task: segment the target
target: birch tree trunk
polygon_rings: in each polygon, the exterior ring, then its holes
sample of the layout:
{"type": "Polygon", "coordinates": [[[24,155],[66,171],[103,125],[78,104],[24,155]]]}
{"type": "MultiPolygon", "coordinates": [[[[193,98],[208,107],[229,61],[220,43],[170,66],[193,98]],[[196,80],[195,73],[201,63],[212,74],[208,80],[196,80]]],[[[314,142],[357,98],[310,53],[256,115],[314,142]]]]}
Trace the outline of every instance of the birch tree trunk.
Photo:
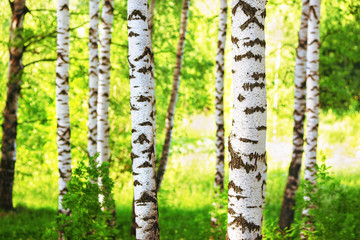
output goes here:
{"type": "Polygon", "coordinates": [[[219,26],[218,41],[218,47],[216,59],[216,68],[215,101],[215,113],[217,129],[216,134],[216,151],[217,159],[216,164],[215,187],[217,189],[224,190],[224,113],[223,106],[224,84],[224,55],[226,38],[227,20],[227,0],[220,0],[219,26]]]}
{"type": "Polygon", "coordinates": [[[158,211],[156,185],[155,172],[155,162],[153,156],[155,145],[154,122],[154,92],[151,78],[152,72],[151,62],[152,54],[150,43],[150,38],[148,29],[147,8],[147,0],[134,0],[128,2],[128,23],[129,55],[130,87],[131,94],[130,98],[132,129],[132,151],[133,169],[134,191],[136,225],[136,239],[159,239],[158,211]]]}
{"type": "Polygon", "coordinates": [[[110,80],[110,72],[111,66],[110,62],[111,40],[111,32],[113,21],[114,0],[104,0],[103,5],[101,17],[100,34],[100,53],[99,80],[98,91],[97,114],[97,126],[98,130],[97,137],[97,152],[99,152],[99,156],[98,160],[100,164],[106,161],[109,161],[109,102],[110,80]]]}
{"type": "Polygon", "coordinates": [[[171,97],[167,113],[165,127],[166,127],[165,134],[165,141],[163,147],[162,154],[159,165],[156,177],[157,187],[157,192],[160,188],[161,184],[166,168],[168,160],[171,143],[173,124],[178,93],[180,83],[180,79],[182,64],[183,55],[185,43],[186,31],[187,23],[189,12],[189,8],[190,0],[183,0],[183,4],[181,16],[180,32],[178,46],[176,56],[176,62],[174,71],[173,82],[171,97]]]}
{"type": "MultiPolygon", "coordinates": [[[[224,150],[225,146],[224,141],[224,113],[223,106],[224,84],[224,55],[226,39],[227,21],[227,0],[220,0],[219,23],[218,42],[218,46],[216,58],[216,69],[215,92],[215,115],[217,128],[216,135],[216,170],[214,188],[215,186],[216,191],[215,193],[218,198],[217,191],[223,192],[224,188],[224,150]]],[[[217,219],[212,212],[211,222],[211,226],[216,227],[217,225],[217,219]]],[[[217,206],[216,202],[214,206],[217,206]]]]}
{"type": "MultiPolygon", "coordinates": [[[[310,0],[308,27],[307,54],[307,69],[306,73],[307,77],[307,90],[306,95],[307,116],[306,137],[305,160],[305,171],[304,180],[314,187],[314,191],[316,191],[316,171],[315,164],[316,166],[317,148],[318,129],[319,121],[319,58],[320,38],[319,34],[320,12],[320,8],[321,0],[310,0]]],[[[309,222],[305,228],[311,231],[314,229],[311,217],[308,211],[316,206],[311,205],[307,208],[303,209],[303,217],[309,217],[309,222]]],[[[305,195],[304,197],[305,201],[311,201],[310,196],[305,195]]],[[[307,236],[302,236],[302,239],[307,239],[307,236]]]]}
{"type": "MultiPolygon", "coordinates": [[[[153,117],[154,121],[153,127],[154,135],[154,151],[152,157],[155,164],[155,166],[157,161],[156,158],[156,113],[155,86],[155,69],[154,54],[152,54],[151,57],[151,89],[154,93],[153,109],[154,115],[153,117]]],[[[153,21],[156,2],[155,0],[151,0],[151,4],[148,8],[149,10],[148,27],[150,43],[150,48],[153,53],[153,48],[152,44],[153,40],[152,35],[153,37],[153,21]]],[[[136,234],[135,209],[134,211],[135,204],[133,198],[132,209],[132,216],[131,214],[132,219],[131,226],[130,235],[135,236],[136,234]]]]}
{"type": "Polygon", "coordinates": [[[266,12],[265,8],[266,0],[253,1],[251,0],[233,0],[232,5],[232,29],[233,75],[234,115],[232,127],[232,131],[229,137],[229,151],[230,155],[229,170],[228,201],[228,227],[227,225],[228,237],[230,240],[239,239],[261,239],[262,235],[261,231],[263,206],[265,197],[266,177],[266,152],[265,148],[266,138],[266,92],[265,69],[265,39],[264,28],[266,12]]]}
{"type": "Polygon", "coordinates": [[[71,177],[71,157],[70,134],[69,98],[68,92],[69,90],[69,65],[70,25],[69,4],[69,0],[58,0],[57,17],[57,51],[56,74],[56,102],[57,124],[57,135],[58,157],[60,178],[59,179],[59,213],[64,214],[70,213],[62,207],[62,201],[63,197],[67,192],[67,183],[71,177]]]}
{"type": "Polygon", "coordinates": [[[289,229],[294,219],[294,212],[295,200],[294,198],[298,188],[300,180],[300,174],[302,157],[304,149],[303,147],[304,143],[304,126],[306,102],[306,66],[307,38],[309,7],[309,0],[303,0],[302,4],[301,26],[300,26],[297,51],[295,67],[295,95],[294,110],[293,147],[292,161],[289,167],[289,172],[282,205],[279,224],[280,228],[284,230],[285,228],[289,229]]]}
{"type": "Polygon", "coordinates": [[[98,48],[99,32],[98,28],[99,22],[99,0],[90,0],[89,3],[90,28],[89,31],[89,104],[88,131],[88,156],[91,157],[95,155],[97,151],[97,108],[98,86],[99,62],[98,48]]]}
{"type": "Polygon", "coordinates": [[[0,183],[0,209],[7,210],[13,210],[12,196],[16,157],[16,145],[17,123],[18,100],[20,92],[23,69],[22,59],[24,51],[24,46],[22,32],[23,34],[23,23],[25,14],[29,11],[26,5],[26,0],[14,0],[13,2],[9,1],[12,13],[10,29],[9,48],[9,64],[7,90],[7,95],[5,107],[3,114],[3,123],[2,128],[3,132],[1,152],[0,183]]]}

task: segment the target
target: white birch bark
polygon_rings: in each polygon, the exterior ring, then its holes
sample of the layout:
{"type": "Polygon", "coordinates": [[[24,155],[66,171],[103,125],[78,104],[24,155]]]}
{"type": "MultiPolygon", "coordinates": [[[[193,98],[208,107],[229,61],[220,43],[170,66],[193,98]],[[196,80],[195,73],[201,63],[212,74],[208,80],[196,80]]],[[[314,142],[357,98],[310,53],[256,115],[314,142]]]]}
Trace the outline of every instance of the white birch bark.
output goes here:
{"type": "MultiPolygon", "coordinates": [[[[218,42],[218,46],[216,58],[216,69],[215,92],[215,118],[217,127],[216,136],[216,169],[214,186],[216,190],[215,195],[218,199],[217,189],[223,192],[224,188],[224,150],[225,146],[224,141],[224,112],[223,108],[224,82],[224,55],[226,39],[227,21],[227,0],[220,0],[219,23],[218,42]]],[[[212,226],[215,227],[217,226],[217,219],[215,218],[214,213],[212,213],[211,222],[212,226]]],[[[222,206],[215,203],[213,205],[221,208],[222,206]]]]}
{"type": "Polygon", "coordinates": [[[70,25],[69,4],[69,0],[58,0],[57,13],[57,51],[56,74],[56,103],[57,125],[57,135],[58,157],[59,171],[60,175],[59,182],[59,213],[68,213],[68,211],[63,208],[61,203],[64,195],[67,193],[67,183],[71,177],[71,157],[70,134],[69,100],[68,90],[69,92],[69,65],[70,25]]]}
{"type": "Polygon", "coordinates": [[[262,239],[261,227],[263,216],[262,214],[265,196],[266,178],[266,153],[265,149],[266,137],[266,92],[265,69],[265,41],[264,28],[266,12],[265,8],[266,0],[253,1],[251,0],[233,0],[232,5],[232,29],[233,75],[234,113],[232,131],[229,137],[229,151],[230,155],[229,170],[228,201],[228,227],[227,225],[228,237],[230,240],[241,239],[262,239]]]}
{"type": "Polygon", "coordinates": [[[301,25],[299,30],[298,45],[295,66],[295,91],[294,112],[293,114],[294,118],[293,137],[293,151],[291,163],[289,167],[289,172],[281,210],[279,224],[281,229],[289,228],[294,219],[294,212],[295,200],[294,198],[300,182],[300,174],[302,157],[304,149],[304,126],[306,102],[306,65],[307,43],[308,18],[309,14],[309,0],[302,0],[302,6],[301,25]]]}
{"type": "MultiPolygon", "coordinates": [[[[309,9],[308,31],[307,50],[307,68],[306,72],[307,78],[306,82],[307,86],[306,98],[307,114],[306,140],[305,155],[305,170],[304,179],[313,186],[316,187],[316,169],[315,169],[317,154],[317,143],[319,119],[319,57],[320,37],[319,33],[320,13],[320,8],[321,0],[310,0],[309,9]]],[[[308,208],[303,209],[303,216],[309,217],[309,209],[316,206],[311,206],[308,208]]],[[[305,201],[309,201],[311,196],[304,195],[305,201]]],[[[311,218],[308,223],[312,226],[311,218]]],[[[309,229],[309,230],[313,229],[313,226],[309,229]]]]}
{"type": "Polygon", "coordinates": [[[95,155],[97,151],[97,108],[98,86],[99,62],[98,48],[99,32],[98,28],[99,22],[99,0],[90,0],[89,3],[90,28],[89,31],[89,101],[88,132],[88,156],[91,157],[95,155]]]}
{"type": "Polygon", "coordinates": [[[151,64],[152,53],[150,45],[150,38],[148,29],[147,8],[147,0],[134,0],[128,2],[128,22],[129,56],[130,88],[131,94],[130,98],[132,131],[132,150],[133,170],[135,211],[136,231],[136,239],[159,239],[158,214],[157,197],[155,175],[155,164],[153,156],[155,146],[154,137],[154,97],[153,84],[151,78],[152,69],[151,64]]]}
{"type": "Polygon", "coordinates": [[[100,164],[106,161],[109,161],[109,109],[110,75],[111,63],[110,65],[111,37],[111,32],[113,21],[114,0],[104,0],[103,5],[101,17],[100,34],[100,55],[99,62],[100,60],[99,71],[98,98],[97,107],[97,151],[99,155],[98,161],[100,164]]]}
{"type": "Polygon", "coordinates": [[[224,55],[226,39],[227,19],[227,0],[220,0],[219,24],[218,41],[218,46],[216,58],[216,69],[215,92],[215,115],[217,128],[216,135],[216,154],[217,158],[216,165],[215,188],[223,191],[224,187],[224,112],[223,108],[224,82],[224,55]]]}

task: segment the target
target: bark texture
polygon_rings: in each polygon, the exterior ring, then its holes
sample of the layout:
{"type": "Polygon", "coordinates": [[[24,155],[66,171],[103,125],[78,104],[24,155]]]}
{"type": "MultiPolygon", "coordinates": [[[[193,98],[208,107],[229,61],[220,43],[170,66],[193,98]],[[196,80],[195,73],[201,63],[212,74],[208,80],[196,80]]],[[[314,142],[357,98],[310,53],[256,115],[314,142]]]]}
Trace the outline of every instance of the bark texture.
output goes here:
{"type": "Polygon", "coordinates": [[[63,214],[69,212],[63,208],[61,203],[64,195],[67,193],[67,183],[71,177],[71,157],[70,134],[69,98],[68,91],[69,93],[69,65],[70,25],[69,4],[69,0],[58,0],[57,17],[57,51],[56,74],[56,102],[57,124],[57,136],[58,156],[59,172],[60,176],[59,181],[59,213],[63,214]]]}
{"type": "Polygon", "coordinates": [[[168,160],[171,144],[172,131],[176,105],[178,94],[182,64],[185,42],[187,22],[188,21],[189,9],[190,0],[183,0],[183,4],[181,16],[180,32],[179,39],[176,56],[176,62],[174,71],[173,82],[171,97],[167,113],[165,127],[166,128],[165,132],[165,141],[163,147],[162,154],[159,165],[156,177],[157,187],[157,192],[160,188],[161,184],[166,168],[168,160]]]}
{"type": "Polygon", "coordinates": [[[295,67],[295,95],[294,110],[293,147],[293,151],[291,163],[289,167],[289,171],[280,216],[279,225],[281,229],[289,228],[294,220],[294,212],[295,200],[294,198],[300,182],[300,174],[302,157],[304,149],[304,126],[306,102],[306,63],[307,41],[308,18],[309,14],[309,0],[303,0],[302,4],[301,26],[300,26],[297,51],[295,67]]]}
{"type": "Polygon", "coordinates": [[[129,55],[130,89],[131,93],[130,100],[132,128],[132,151],[133,169],[134,191],[136,230],[136,239],[159,239],[158,211],[156,187],[154,154],[155,142],[154,126],[155,122],[154,103],[155,98],[152,80],[152,70],[151,63],[152,53],[150,45],[150,39],[148,27],[147,8],[147,0],[134,0],[128,2],[128,23],[129,55]]]}
{"type": "Polygon", "coordinates": [[[110,153],[109,152],[109,103],[110,81],[110,72],[111,66],[110,62],[111,44],[111,31],[113,22],[114,0],[104,0],[103,5],[101,17],[100,34],[100,57],[98,94],[97,111],[97,152],[99,152],[99,156],[98,161],[100,164],[104,162],[109,160],[110,153]]]}
{"type": "MultiPolygon", "coordinates": [[[[155,69],[154,54],[152,54],[151,57],[151,90],[154,91],[154,96],[153,107],[154,117],[153,115],[154,121],[153,127],[154,135],[154,145],[153,160],[156,166],[156,106],[155,101],[156,103],[155,96],[155,69]]],[[[153,26],[153,22],[155,6],[156,2],[155,0],[151,0],[151,4],[148,8],[149,12],[148,23],[148,27],[150,42],[150,48],[152,52],[152,44],[153,26]]],[[[134,208],[135,204],[133,198],[132,211],[132,218],[130,234],[133,236],[137,235],[136,234],[136,230],[135,213],[134,208]]]]}
{"type": "Polygon", "coordinates": [[[90,0],[89,3],[90,28],[89,31],[89,100],[88,105],[89,105],[88,128],[88,156],[91,157],[95,155],[97,151],[97,108],[98,86],[99,62],[98,48],[99,32],[98,28],[99,22],[99,0],[90,0]]]}
{"type": "Polygon", "coordinates": [[[215,187],[217,189],[224,190],[224,146],[225,148],[224,139],[224,112],[223,108],[224,82],[224,55],[226,38],[227,20],[227,0],[220,0],[219,26],[218,41],[218,46],[216,58],[216,72],[215,95],[215,113],[217,129],[216,134],[216,153],[217,159],[216,164],[215,187]]]}
{"type": "Polygon", "coordinates": [[[9,1],[12,13],[11,18],[9,46],[9,68],[8,72],[7,95],[5,107],[3,114],[3,123],[2,128],[3,132],[1,152],[0,183],[0,209],[7,210],[13,210],[12,195],[16,157],[16,145],[17,123],[18,100],[20,92],[23,69],[22,59],[24,51],[24,46],[22,32],[23,34],[23,25],[24,17],[28,10],[25,0],[15,0],[13,1],[9,1]]]}
{"type": "Polygon", "coordinates": [[[265,148],[266,138],[266,97],[265,64],[265,39],[264,28],[266,12],[265,8],[266,0],[253,1],[251,0],[233,0],[232,5],[232,27],[233,79],[234,111],[234,115],[231,133],[229,137],[229,151],[230,155],[229,170],[228,201],[228,222],[227,229],[228,239],[232,240],[239,239],[262,239],[261,227],[263,216],[262,215],[265,197],[266,179],[267,166],[266,165],[266,152],[265,148]]]}
{"type": "MultiPolygon", "coordinates": [[[[219,23],[218,41],[218,45],[216,59],[216,69],[215,92],[215,115],[217,128],[216,135],[216,166],[215,181],[214,186],[216,190],[215,194],[217,199],[217,191],[223,192],[224,188],[224,151],[225,147],[224,140],[224,112],[223,108],[224,82],[224,55],[226,39],[227,21],[227,0],[220,0],[219,23]]],[[[217,225],[217,220],[212,212],[211,222],[211,226],[216,227],[217,225]]],[[[217,205],[215,202],[214,204],[216,207],[217,205]]],[[[218,207],[223,207],[219,205],[218,207]]]]}
{"type": "MultiPolygon", "coordinates": [[[[307,50],[307,69],[306,73],[307,77],[307,90],[306,95],[307,116],[306,137],[305,160],[305,172],[304,177],[305,181],[312,185],[315,192],[316,188],[316,169],[315,169],[317,154],[318,127],[319,123],[319,56],[320,38],[319,34],[320,12],[320,8],[321,0],[310,0],[309,9],[308,31],[307,50]]],[[[315,206],[310,205],[309,208],[305,208],[302,213],[304,217],[309,217],[309,210],[315,206]]],[[[313,230],[312,221],[310,218],[307,226],[308,230],[313,230]]],[[[311,197],[306,195],[304,197],[305,201],[309,201],[311,197]]],[[[306,236],[302,236],[303,240],[307,238],[306,236]]]]}

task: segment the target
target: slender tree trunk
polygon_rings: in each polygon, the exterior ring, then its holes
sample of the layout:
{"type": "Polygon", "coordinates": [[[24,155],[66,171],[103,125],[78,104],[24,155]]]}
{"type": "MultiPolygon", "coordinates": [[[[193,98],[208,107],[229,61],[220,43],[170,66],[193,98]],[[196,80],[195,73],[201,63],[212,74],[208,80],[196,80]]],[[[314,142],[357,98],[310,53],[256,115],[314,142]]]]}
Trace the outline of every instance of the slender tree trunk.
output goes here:
{"type": "Polygon", "coordinates": [[[304,149],[303,147],[304,143],[304,125],[306,101],[305,99],[306,95],[306,66],[307,38],[308,19],[309,9],[309,0],[303,0],[301,20],[301,24],[298,41],[299,41],[297,51],[295,69],[295,102],[294,110],[293,147],[292,161],[289,167],[289,172],[282,205],[279,224],[280,228],[284,230],[285,228],[289,229],[294,219],[294,212],[295,200],[294,198],[298,188],[300,180],[300,174],[302,157],[304,149]]]}
{"type": "Polygon", "coordinates": [[[130,98],[132,129],[132,150],[133,170],[134,190],[136,225],[136,239],[159,239],[158,211],[156,185],[155,172],[155,162],[153,157],[155,145],[154,135],[154,97],[155,99],[152,80],[152,70],[151,63],[152,53],[150,45],[150,38],[148,29],[147,8],[147,0],[134,0],[128,2],[128,21],[129,55],[130,87],[131,94],[130,98]]]}
{"type": "Polygon", "coordinates": [[[98,86],[99,62],[98,48],[99,32],[98,28],[99,22],[99,0],[90,0],[89,3],[90,28],[89,31],[89,104],[88,131],[88,156],[91,157],[95,155],[97,151],[97,108],[98,86]]]}
{"type": "Polygon", "coordinates": [[[108,115],[109,107],[110,76],[111,63],[110,63],[111,32],[113,21],[114,0],[104,0],[102,11],[101,19],[100,32],[100,50],[99,83],[98,88],[97,117],[97,126],[98,130],[97,141],[97,152],[100,152],[98,160],[101,164],[102,163],[109,160],[109,113],[108,115]]]}
{"type": "Polygon", "coordinates": [[[215,187],[217,189],[224,190],[224,112],[223,108],[224,82],[224,55],[226,38],[227,20],[227,0],[220,0],[219,26],[218,41],[218,47],[216,59],[216,65],[215,104],[215,113],[217,129],[216,134],[216,151],[217,159],[216,164],[215,187]]]}
{"type": "Polygon", "coordinates": [[[261,227],[263,216],[262,214],[265,196],[266,178],[266,152],[265,148],[266,138],[266,92],[265,69],[265,41],[264,28],[266,12],[265,8],[266,0],[253,1],[251,0],[233,0],[232,5],[232,30],[233,74],[234,115],[232,127],[232,131],[229,137],[229,151],[230,155],[229,170],[228,201],[228,237],[230,240],[237,239],[262,239],[261,227]]]}
{"type": "MultiPolygon", "coordinates": [[[[318,129],[319,121],[319,58],[320,38],[319,34],[320,12],[320,8],[321,0],[310,0],[308,27],[307,54],[307,69],[306,73],[307,77],[307,94],[306,98],[307,114],[306,140],[305,157],[305,173],[304,175],[305,181],[314,187],[314,191],[316,191],[316,171],[315,164],[316,166],[317,148],[318,129]]],[[[303,217],[308,217],[309,221],[305,229],[312,231],[314,228],[313,223],[308,211],[316,206],[311,205],[307,208],[303,209],[303,217]]],[[[305,201],[311,201],[310,196],[305,195],[304,197],[305,201]]],[[[307,237],[302,234],[302,239],[307,239],[307,237]]]]}
{"type": "MultiPolygon", "coordinates": [[[[224,188],[224,150],[225,146],[224,141],[224,112],[223,108],[224,82],[224,55],[226,39],[227,25],[227,0],[220,0],[219,23],[218,42],[218,46],[216,58],[216,69],[215,92],[215,113],[217,129],[216,134],[216,168],[215,181],[214,186],[216,190],[216,198],[218,198],[217,191],[223,192],[224,188]]],[[[217,227],[217,220],[212,213],[211,224],[213,227],[217,227]]],[[[218,206],[216,202],[214,206],[218,206]]]]}
{"type": "Polygon", "coordinates": [[[9,67],[7,89],[7,96],[5,108],[3,114],[3,126],[2,124],[3,134],[1,151],[2,153],[1,157],[0,178],[0,209],[7,210],[13,210],[12,196],[16,157],[16,146],[17,124],[18,101],[21,85],[21,81],[23,70],[22,59],[25,48],[24,50],[23,36],[22,38],[24,17],[28,10],[25,0],[14,0],[13,2],[9,1],[12,13],[10,29],[9,48],[9,67]]]}
{"type": "MultiPolygon", "coordinates": [[[[103,5],[101,17],[100,34],[100,42],[99,75],[98,90],[97,113],[97,152],[99,152],[99,156],[97,160],[100,164],[104,162],[109,162],[110,153],[109,144],[109,101],[110,91],[111,51],[111,45],[113,18],[114,4],[114,0],[103,0],[103,5]]],[[[109,223],[110,227],[114,227],[116,223],[116,209],[114,204],[108,210],[112,212],[113,219],[109,223]]],[[[103,200],[103,196],[102,195],[98,196],[101,203],[103,200]]],[[[99,185],[101,185],[101,179],[99,179],[99,185]]]]}
{"type": "Polygon", "coordinates": [[[59,179],[59,213],[64,214],[70,213],[62,207],[62,201],[63,197],[67,192],[67,183],[71,177],[71,157],[70,134],[69,98],[68,92],[69,90],[69,65],[70,25],[69,4],[69,0],[58,0],[57,19],[57,52],[56,75],[56,102],[57,124],[57,135],[58,157],[60,178],[59,179]]]}
{"type": "MultiPolygon", "coordinates": [[[[155,86],[155,69],[154,54],[152,54],[151,57],[151,89],[149,90],[153,91],[154,97],[153,103],[153,107],[154,117],[153,115],[154,122],[153,126],[154,136],[154,151],[152,157],[156,167],[156,113],[155,86]]],[[[153,48],[152,44],[153,40],[152,35],[153,37],[153,21],[156,2],[155,0],[151,0],[151,3],[148,10],[149,10],[148,27],[150,42],[150,48],[153,53],[153,48]]],[[[133,198],[132,210],[132,214],[131,216],[132,220],[131,224],[130,235],[135,236],[136,234],[135,209],[134,211],[135,204],[133,198]]]]}
{"type": "Polygon", "coordinates": [[[187,23],[189,12],[189,8],[190,0],[183,0],[183,4],[181,16],[180,33],[177,51],[176,56],[176,63],[174,71],[173,82],[171,97],[167,113],[166,121],[165,125],[166,125],[165,141],[163,147],[162,154],[157,173],[156,177],[157,187],[157,192],[160,188],[161,184],[166,168],[168,160],[171,143],[173,124],[178,93],[180,83],[180,79],[182,63],[184,49],[185,43],[186,31],[187,23]]]}

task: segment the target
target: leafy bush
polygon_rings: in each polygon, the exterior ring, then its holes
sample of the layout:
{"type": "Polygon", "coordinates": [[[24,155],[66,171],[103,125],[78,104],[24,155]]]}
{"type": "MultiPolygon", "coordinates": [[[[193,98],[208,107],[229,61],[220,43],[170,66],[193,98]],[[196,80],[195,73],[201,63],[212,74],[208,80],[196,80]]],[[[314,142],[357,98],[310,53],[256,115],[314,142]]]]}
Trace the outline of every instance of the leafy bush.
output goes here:
{"type": "Polygon", "coordinates": [[[109,165],[106,161],[100,165],[95,161],[98,155],[97,155],[89,159],[89,166],[86,166],[85,161],[81,161],[76,169],[73,170],[71,180],[68,184],[68,193],[64,196],[62,204],[65,209],[69,209],[70,213],[69,215],[62,214],[58,216],[58,230],[63,233],[67,239],[111,239],[115,234],[115,229],[110,226],[110,222],[114,220],[110,209],[114,208],[114,202],[112,198],[111,193],[114,184],[112,180],[109,176],[109,165]],[[99,200],[99,196],[103,197],[102,203],[99,200]],[[101,179],[101,184],[98,184],[98,179],[101,179]]]}

